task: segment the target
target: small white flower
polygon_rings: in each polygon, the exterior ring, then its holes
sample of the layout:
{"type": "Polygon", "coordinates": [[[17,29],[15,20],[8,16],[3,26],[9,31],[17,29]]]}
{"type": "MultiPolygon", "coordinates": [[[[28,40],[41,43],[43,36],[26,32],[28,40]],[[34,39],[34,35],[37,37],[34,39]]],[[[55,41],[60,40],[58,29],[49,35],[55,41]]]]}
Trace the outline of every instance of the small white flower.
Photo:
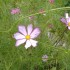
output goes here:
{"type": "Polygon", "coordinates": [[[25,47],[26,49],[31,46],[36,47],[38,42],[39,41],[33,40],[33,39],[37,37],[40,33],[40,32],[39,28],[35,28],[33,31],[33,27],[31,23],[30,26],[29,24],[26,30],[25,26],[19,26],[18,29],[19,32],[15,33],[14,36],[14,37],[17,41],[16,40],[16,45],[14,46],[18,46],[26,42],[25,47]]]}
{"type": "Polygon", "coordinates": [[[42,61],[45,62],[48,60],[48,56],[47,55],[43,55],[42,57],[42,61]]]}

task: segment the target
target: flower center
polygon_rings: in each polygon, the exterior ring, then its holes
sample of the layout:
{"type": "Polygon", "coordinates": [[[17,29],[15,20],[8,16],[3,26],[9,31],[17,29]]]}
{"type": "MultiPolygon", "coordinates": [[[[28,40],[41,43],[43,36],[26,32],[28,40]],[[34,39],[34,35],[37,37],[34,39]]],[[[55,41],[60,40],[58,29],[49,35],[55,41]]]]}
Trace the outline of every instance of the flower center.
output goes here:
{"type": "Polygon", "coordinates": [[[68,26],[70,26],[70,22],[69,21],[68,26]]]}
{"type": "Polygon", "coordinates": [[[26,35],[25,39],[26,38],[28,41],[30,39],[30,35],[26,35]]]}

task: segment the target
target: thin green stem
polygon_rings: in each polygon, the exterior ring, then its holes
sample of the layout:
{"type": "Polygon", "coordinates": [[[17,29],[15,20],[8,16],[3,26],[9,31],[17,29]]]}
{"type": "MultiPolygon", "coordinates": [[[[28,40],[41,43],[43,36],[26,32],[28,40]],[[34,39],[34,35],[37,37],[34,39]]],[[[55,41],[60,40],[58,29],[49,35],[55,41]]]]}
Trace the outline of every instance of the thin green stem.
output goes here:
{"type": "MultiPolygon", "coordinates": [[[[5,32],[6,33],[11,31],[16,24],[17,23],[24,18],[29,18],[27,17],[34,16],[40,14],[40,12],[37,12],[37,13],[29,15],[24,17],[25,16],[21,16],[21,17],[18,21],[14,23],[10,29],[6,31],[0,31],[1,32],[5,32]]],[[[47,13],[53,11],[59,10],[70,9],[70,7],[60,7],[62,8],[57,8],[46,11],[42,12],[44,13],[47,13]]]]}

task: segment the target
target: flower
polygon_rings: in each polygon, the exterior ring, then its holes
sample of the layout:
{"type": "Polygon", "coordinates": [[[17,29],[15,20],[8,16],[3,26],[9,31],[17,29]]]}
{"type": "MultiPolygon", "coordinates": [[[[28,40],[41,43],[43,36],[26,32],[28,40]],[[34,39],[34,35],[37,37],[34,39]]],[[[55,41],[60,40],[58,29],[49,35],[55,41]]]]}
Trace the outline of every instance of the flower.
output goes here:
{"type": "Polygon", "coordinates": [[[49,0],[50,3],[54,3],[54,0],[49,0]]]}
{"type": "Polygon", "coordinates": [[[44,15],[45,17],[46,15],[45,10],[44,9],[40,9],[39,12],[39,13],[44,15]]]}
{"type": "Polygon", "coordinates": [[[44,9],[40,9],[39,12],[40,14],[44,14],[45,10],[44,9]]]}
{"type": "Polygon", "coordinates": [[[32,24],[31,24],[27,26],[27,32],[25,26],[18,26],[18,31],[20,31],[14,34],[14,38],[17,40],[15,46],[18,46],[26,42],[25,47],[26,49],[30,47],[31,46],[36,47],[38,42],[39,41],[33,40],[33,39],[37,37],[40,33],[40,32],[39,28],[35,28],[33,31],[33,27],[32,24]]]}
{"type": "Polygon", "coordinates": [[[53,24],[48,24],[48,28],[50,29],[54,27],[53,24]]]}
{"type": "Polygon", "coordinates": [[[34,16],[29,16],[29,19],[32,20],[34,19],[34,16]]]}
{"type": "Polygon", "coordinates": [[[42,57],[42,61],[45,62],[48,60],[48,56],[47,55],[43,55],[42,57]]]}
{"type": "Polygon", "coordinates": [[[15,14],[20,13],[20,9],[18,8],[13,9],[11,10],[11,14],[15,14]]]}
{"type": "Polygon", "coordinates": [[[68,28],[70,31],[70,16],[69,18],[68,13],[65,13],[65,17],[67,18],[61,18],[61,20],[64,24],[65,22],[65,24],[68,28]]]}

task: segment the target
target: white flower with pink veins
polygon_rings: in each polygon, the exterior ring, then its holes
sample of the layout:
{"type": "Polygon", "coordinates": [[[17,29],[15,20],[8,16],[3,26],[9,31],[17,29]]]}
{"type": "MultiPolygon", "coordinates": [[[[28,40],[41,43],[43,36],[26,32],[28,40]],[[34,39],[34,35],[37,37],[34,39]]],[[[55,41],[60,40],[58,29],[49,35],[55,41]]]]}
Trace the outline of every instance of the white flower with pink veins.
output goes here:
{"type": "Polygon", "coordinates": [[[30,47],[31,46],[36,47],[38,42],[39,41],[33,40],[33,39],[37,37],[40,33],[40,32],[39,28],[35,28],[33,31],[33,27],[32,24],[28,25],[27,30],[25,26],[18,26],[18,31],[20,31],[14,34],[14,38],[16,39],[16,43],[15,46],[18,46],[26,42],[25,47],[26,49],[30,47]]]}

